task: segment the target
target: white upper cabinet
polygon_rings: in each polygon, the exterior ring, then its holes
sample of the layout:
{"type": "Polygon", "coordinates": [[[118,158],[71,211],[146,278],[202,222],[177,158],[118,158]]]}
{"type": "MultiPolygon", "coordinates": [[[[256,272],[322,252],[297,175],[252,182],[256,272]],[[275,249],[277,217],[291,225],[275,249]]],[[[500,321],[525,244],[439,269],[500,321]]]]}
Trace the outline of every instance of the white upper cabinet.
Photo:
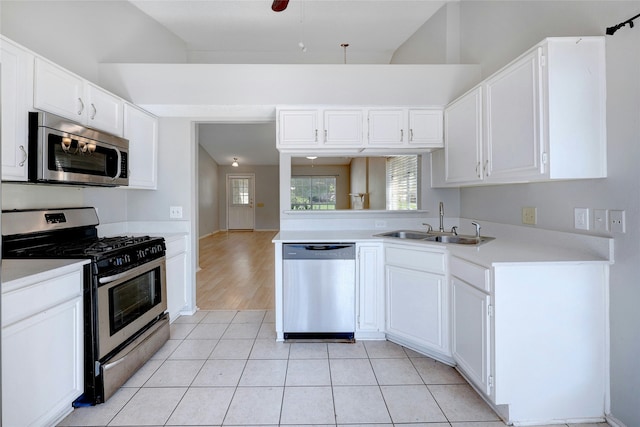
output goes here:
{"type": "Polygon", "coordinates": [[[277,147],[280,151],[316,153],[318,149],[326,151],[357,153],[364,150],[393,152],[397,154],[397,149],[422,150],[443,147],[443,117],[441,108],[418,108],[412,109],[404,107],[382,108],[354,107],[333,107],[286,106],[277,108],[277,147]]]}
{"type": "MultiPolygon", "coordinates": [[[[445,111],[445,172],[444,185],[467,185],[540,181],[544,180],[600,178],[606,177],[606,94],[604,37],[564,37],[545,40],[484,81],[476,88],[448,106],[445,111]],[[463,114],[462,110],[455,112],[463,103],[475,103],[469,97],[481,98],[481,126],[474,125],[480,114],[463,114]],[[465,156],[461,152],[475,145],[481,148],[481,153],[472,161],[472,152],[465,156]]],[[[439,159],[441,154],[432,158],[439,159]]]]}
{"type": "Polygon", "coordinates": [[[370,109],[368,113],[368,121],[369,129],[368,146],[373,147],[406,148],[441,148],[443,144],[443,109],[420,109],[396,108],[394,109],[370,109]]]}
{"type": "Polygon", "coordinates": [[[329,109],[324,111],[323,118],[323,141],[324,145],[356,147],[362,146],[363,142],[363,112],[359,109],[329,109]]]}
{"type": "Polygon", "coordinates": [[[486,100],[486,158],[484,171],[488,180],[510,179],[518,177],[533,177],[544,172],[541,166],[540,109],[539,86],[540,88],[539,69],[542,48],[538,48],[518,60],[507,68],[496,74],[484,84],[486,100]]]}
{"type": "Polygon", "coordinates": [[[363,144],[363,111],[359,109],[320,108],[304,109],[288,109],[278,110],[278,132],[277,147],[282,150],[293,149],[305,149],[317,147],[360,149],[363,144]]]}
{"type": "Polygon", "coordinates": [[[281,110],[278,112],[277,133],[278,134],[277,143],[278,148],[291,148],[314,147],[319,145],[319,130],[320,132],[319,111],[316,109],[298,109],[294,110],[281,110]]]}
{"type": "Polygon", "coordinates": [[[27,181],[28,138],[28,112],[32,107],[32,85],[34,56],[29,52],[3,38],[0,44],[0,61],[2,69],[1,82],[1,107],[2,181],[27,181]]]}
{"type": "Polygon", "coordinates": [[[384,110],[370,109],[368,113],[368,122],[369,132],[368,141],[370,146],[392,147],[400,145],[405,143],[408,136],[406,130],[406,110],[402,109],[392,109],[384,110]]]}
{"type": "Polygon", "coordinates": [[[119,98],[86,81],[72,73],[46,60],[35,57],[34,107],[107,132],[119,136],[123,135],[123,101],[119,98]]]}
{"type": "Polygon", "coordinates": [[[480,181],[483,177],[482,167],[483,163],[482,150],[482,87],[477,87],[447,107],[444,112],[445,144],[444,156],[445,162],[445,179],[447,183],[458,183],[480,181]]]}
{"type": "Polygon", "coordinates": [[[128,103],[124,105],[124,138],[129,139],[129,184],[128,188],[137,189],[157,189],[158,137],[158,121],[156,117],[137,107],[128,103]]]}
{"type": "Polygon", "coordinates": [[[424,146],[443,147],[443,111],[440,109],[409,109],[409,131],[408,144],[414,146],[424,146]]]}
{"type": "Polygon", "coordinates": [[[123,131],[123,112],[124,102],[119,98],[90,83],[87,86],[87,91],[86,98],[88,102],[87,123],[90,127],[97,128],[122,137],[123,131]]]}

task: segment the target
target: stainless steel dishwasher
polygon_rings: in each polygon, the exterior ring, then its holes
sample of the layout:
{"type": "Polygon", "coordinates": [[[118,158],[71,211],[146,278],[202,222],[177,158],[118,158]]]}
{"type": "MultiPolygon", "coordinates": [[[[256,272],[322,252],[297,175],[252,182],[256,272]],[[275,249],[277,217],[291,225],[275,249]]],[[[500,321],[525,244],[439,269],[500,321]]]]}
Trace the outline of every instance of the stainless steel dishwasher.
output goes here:
{"type": "Polygon", "coordinates": [[[354,340],[355,326],[355,243],[293,243],[283,245],[283,316],[284,338],[289,339],[309,338],[354,340]]]}

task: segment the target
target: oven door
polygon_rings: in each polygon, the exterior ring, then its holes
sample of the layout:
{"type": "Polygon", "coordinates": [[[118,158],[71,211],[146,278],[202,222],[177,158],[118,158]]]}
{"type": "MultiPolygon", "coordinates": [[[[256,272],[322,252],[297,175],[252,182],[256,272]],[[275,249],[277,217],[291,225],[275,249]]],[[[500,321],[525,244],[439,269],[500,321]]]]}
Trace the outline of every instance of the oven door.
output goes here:
{"type": "Polygon", "coordinates": [[[127,271],[111,276],[98,278],[97,292],[98,346],[98,358],[101,359],[114,350],[134,337],[148,325],[165,312],[167,308],[166,294],[166,273],[165,256],[127,271]]]}

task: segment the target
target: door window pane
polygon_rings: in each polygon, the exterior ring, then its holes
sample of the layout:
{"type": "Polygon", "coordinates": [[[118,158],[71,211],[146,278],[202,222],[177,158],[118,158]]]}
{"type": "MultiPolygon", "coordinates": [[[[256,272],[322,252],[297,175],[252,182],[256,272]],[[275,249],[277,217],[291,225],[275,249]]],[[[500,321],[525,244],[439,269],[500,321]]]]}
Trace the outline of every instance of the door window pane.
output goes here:
{"type": "Polygon", "coordinates": [[[232,204],[241,206],[245,205],[249,205],[249,178],[231,178],[231,190],[232,204]]]}

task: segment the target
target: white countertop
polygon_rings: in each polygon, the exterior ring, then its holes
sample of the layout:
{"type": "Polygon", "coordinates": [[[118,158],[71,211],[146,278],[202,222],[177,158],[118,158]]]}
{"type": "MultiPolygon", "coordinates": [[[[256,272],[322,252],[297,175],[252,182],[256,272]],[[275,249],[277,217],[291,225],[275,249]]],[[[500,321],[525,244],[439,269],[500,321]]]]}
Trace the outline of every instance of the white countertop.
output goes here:
{"type": "Polygon", "coordinates": [[[375,242],[396,243],[441,249],[446,248],[452,255],[486,267],[507,263],[573,263],[594,262],[611,263],[613,259],[607,246],[610,239],[596,236],[575,235],[570,233],[526,229],[513,231],[518,227],[493,227],[494,234],[486,233],[496,239],[477,246],[472,246],[379,237],[374,235],[393,230],[324,230],[316,231],[284,230],[274,237],[273,242],[291,243],[314,242],[375,242]]]}
{"type": "Polygon", "coordinates": [[[44,280],[76,270],[89,263],[89,259],[2,259],[1,270],[2,292],[18,287],[23,282],[28,281],[33,283],[44,280]]]}

